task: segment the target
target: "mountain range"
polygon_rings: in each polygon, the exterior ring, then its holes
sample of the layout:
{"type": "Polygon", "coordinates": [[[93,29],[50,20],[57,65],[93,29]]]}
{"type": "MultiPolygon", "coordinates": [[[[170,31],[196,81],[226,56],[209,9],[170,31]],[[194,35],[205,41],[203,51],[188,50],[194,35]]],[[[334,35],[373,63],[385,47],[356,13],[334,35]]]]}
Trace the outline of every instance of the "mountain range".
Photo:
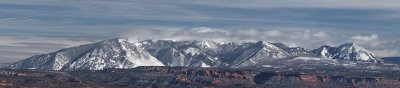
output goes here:
{"type": "Polygon", "coordinates": [[[182,41],[160,40],[148,40],[136,42],[130,42],[126,39],[111,39],[95,43],[62,49],[58,51],[46,54],[36,55],[14,63],[9,66],[9,68],[16,69],[28,69],[51,70],[100,70],[108,68],[134,68],[140,66],[174,66],[197,67],[229,67],[234,68],[247,67],[271,60],[276,60],[284,58],[307,57],[311,57],[331,59],[359,62],[383,63],[383,60],[367,50],[353,43],[344,44],[337,47],[325,46],[312,50],[299,47],[289,47],[281,43],[272,43],[263,41],[253,42],[227,42],[205,41],[182,41]]]}

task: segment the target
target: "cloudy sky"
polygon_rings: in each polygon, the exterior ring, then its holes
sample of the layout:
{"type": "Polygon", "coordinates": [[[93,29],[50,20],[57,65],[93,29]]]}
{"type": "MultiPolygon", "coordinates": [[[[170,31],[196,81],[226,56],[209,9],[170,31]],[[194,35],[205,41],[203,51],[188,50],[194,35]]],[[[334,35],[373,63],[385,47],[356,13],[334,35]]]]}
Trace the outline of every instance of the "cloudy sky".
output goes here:
{"type": "Polygon", "coordinates": [[[0,0],[0,62],[4,63],[16,61],[26,58],[33,55],[47,53],[55,51],[59,49],[114,38],[128,38],[133,41],[138,41],[148,39],[194,40],[237,41],[255,41],[260,40],[274,42],[282,42],[290,46],[298,46],[312,49],[324,45],[336,46],[344,43],[353,42],[366,48],[383,57],[392,56],[400,56],[400,11],[400,0],[217,0],[103,0],[0,0]]]}

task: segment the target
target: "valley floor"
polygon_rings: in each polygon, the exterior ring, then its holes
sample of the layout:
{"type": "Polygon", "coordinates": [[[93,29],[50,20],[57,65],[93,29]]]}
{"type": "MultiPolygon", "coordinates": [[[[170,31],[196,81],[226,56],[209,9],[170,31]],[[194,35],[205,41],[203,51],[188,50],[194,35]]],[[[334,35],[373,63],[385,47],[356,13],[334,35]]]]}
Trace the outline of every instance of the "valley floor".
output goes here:
{"type": "MultiPolygon", "coordinates": [[[[48,87],[53,88],[71,88],[94,87],[113,87],[122,88],[126,87],[135,88],[147,87],[164,88],[169,88],[184,87],[188,88],[201,87],[249,87],[272,88],[294,88],[292,87],[301,88],[346,88],[350,87],[363,88],[392,88],[400,86],[400,75],[388,73],[394,75],[390,77],[384,77],[385,74],[377,75],[372,74],[367,76],[364,76],[369,72],[363,73],[358,73],[356,72],[351,75],[334,75],[329,73],[323,74],[318,74],[311,71],[306,71],[302,72],[298,71],[278,72],[254,70],[250,69],[233,69],[211,68],[198,68],[176,67],[167,67],[147,66],[145,67],[139,67],[131,69],[109,69],[93,71],[42,71],[22,70],[0,69],[0,87],[35,87],[44,88],[48,87]],[[359,77],[353,74],[364,74],[359,77]]],[[[392,72],[395,73],[400,73],[400,72],[392,72]]],[[[344,74],[349,72],[343,72],[344,74]]]]}

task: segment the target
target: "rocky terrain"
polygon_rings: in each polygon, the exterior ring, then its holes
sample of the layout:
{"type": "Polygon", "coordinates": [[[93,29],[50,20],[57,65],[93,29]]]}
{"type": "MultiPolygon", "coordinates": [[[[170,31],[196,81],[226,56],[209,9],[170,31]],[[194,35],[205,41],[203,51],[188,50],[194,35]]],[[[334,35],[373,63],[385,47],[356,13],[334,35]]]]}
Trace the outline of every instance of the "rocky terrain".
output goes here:
{"type": "Polygon", "coordinates": [[[391,72],[376,75],[357,71],[345,71],[342,73],[354,73],[349,75],[337,75],[330,73],[326,73],[320,74],[315,71],[311,72],[303,71],[305,72],[298,71],[276,72],[264,70],[250,69],[234,69],[212,68],[198,68],[176,67],[145,66],[147,67],[140,67],[129,69],[109,69],[93,71],[84,70],[78,71],[56,71],[20,70],[0,69],[0,87],[42,87],[40,88],[49,87],[65,88],[80,87],[78,88],[87,87],[107,87],[130,88],[134,87],[136,88],[147,87],[160,88],[183,87],[189,88],[204,87],[233,87],[231,88],[240,87],[279,88],[294,88],[292,87],[301,88],[394,88],[400,86],[400,77],[397,71],[390,73],[391,72]],[[384,77],[389,74],[395,75],[391,77],[384,77]],[[369,76],[360,76],[356,74],[363,74],[369,76]]]}

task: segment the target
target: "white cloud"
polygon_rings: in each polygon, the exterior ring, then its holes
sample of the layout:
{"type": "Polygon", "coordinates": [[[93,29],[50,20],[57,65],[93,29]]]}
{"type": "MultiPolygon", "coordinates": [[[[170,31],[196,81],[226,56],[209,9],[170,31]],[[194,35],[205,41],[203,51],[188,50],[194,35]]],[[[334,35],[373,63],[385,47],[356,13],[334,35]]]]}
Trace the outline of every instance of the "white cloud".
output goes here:
{"type": "Polygon", "coordinates": [[[79,45],[92,43],[94,41],[74,40],[68,38],[44,37],[25,37],[5,36],[0,36],[0,62],[11,62],[16,61],[27,58],[34,55],[46,53],[53,52],[60,49],[79,45]]]}
{"type": "Polygon", "coordinates": [[[157,39],[166,40],[207,40],[224,41],[228,41],[232,39],[234,39],[229,37],[233,33],[227,30],[213,28],[207,27],[198,27],[190,29],[186,29],[174,27],[136,27],[136,28],[119,31],[120,37],[127,38],[138,41],[145,40],[154,39],[159,40],[157,39]]]}
{"type": "Polygon", "coordinates": [[[311,36],[313,36],[321,38],[325,38],[329,37],[329,34],[325,33],[327,32],[321,31],[316,33],[315,33],[311,36]]]}
{"type": "Polygon", "coordinates": [[[191,32],[200,33],[220,33],[225,35],[229,35],[231,33],[229,31],[221,29],[206,27],[195,27],[197,28],[193,28],[191,31],[191,32]]]}
{"type": "Polygon", "coordinates": [[[311,34],[312,34],[310,30],[303,30],[305,31],[299,31],[294,33],[297,35],[291,36],[294,38],[307,39],[311,38],[311,34]]]}
{"type": "Polygon", "coordinates": [[[351,39],[363,41],[371,41],[379,39],[379,35],[375,34],[371,34],[370,36],[366,35],[360,35],[352,36],[351,39]]]}
{"type": "MultiPolygon", "coordinates": [[[[147,27],[133,27],[129,29],[120,31],[120,36],[138,41],[150,39],[179,40],[204,40],[227,41],[259,41],[259,40],[271,42],[281,42],[287,44],[291,46],[298,46],[311,48],[315,48],[321,45],[325,44],[330,43],[335,40],[328,40],[334,38],[324,38],[330,35],[327,33],[322,31],[318,32],[314,32],[309,30],[289,30],[285,31],[275,30],[271,30],[263,29],[265,30],[257,29],[236,29],[236,30],[205,27],[188,28],[170,27],[165,27],[149,26],[147,27]]],[[[341,43],[340,41],[336,43],[341,43]]],[[[274,29],[276,28],[271,28],[274,29]]]]}
{"type": "Polygon", "coordinates": [[[194,28],[191,30],[201,33],[214,32],[215,32],[219,31],[208,27],[197,27],[199,28],[194,28]]]}
{"type": "Polygon", "coordinates": [[[258,36],[259,31],[258,31],[254,29],[249,29],[247,30],[241,30],[237,31],[237,33],[235,34],[241,35],[254,36],[258,36]]]}
{"type": "Polygon", "coordinates": [[[282,32],[277,30],[272,30],[270,31],[266,31],[263,33],[267,36],[275,37],[283,35],[282,34],[282,32]]]}
{"type": "Polygon", "coordinates": [[[128,38],[140,41],[141,40],[154,39],[175,40],[205,40],[226,41],[252,41],[265,40],[266,36],[277,36],[281,34],[279,31],[268,31],[252,29],[232,30],[223,29],[206,27],[186,28],[164,27],[142,27],[136,28],[138,27],[130,29],[121,31],[120,30],[121,37],[128,38]]]}
{"type": "Polygon", "coordinates": [[[382,39],[381,40],[378,34],[372,34],[370,35],[359,35],[351,36],[349,41],[352,42],[362,45],[366,47],[378,48],[379,46],[379,48],[386,47],[385,45],[387,44],[387,41],[382,39]]]}
{"type": "Polygon", "coordinates": [[[188,28],[170,27],[150,26],[145,27],[133,27],[126,30],[120,30],[120,37],[129,38],[137,41],[151,39],[157,39],[180,40],[205,40],[228,41],[257,41],[261,40],[265,41],[276,42],[290,43],[293,45],[296,45],[294,43],[298,43],[296,46],[310,47],[315,48],[317,44],[317,46],[327,44],[339,44],[347,42],[341,36],[337,35],[331,37],[329,34],[324,31],[315,32],[308,30],[291,30],[281,31],[277,30],[245,29],[236,29],[236,30],[205,27],[188,28]]]}
{"type": "MultiPolygon", "coordinates": [[[[125,30],[121,32],[124,37],[134,39],[137,41],[148,39],[178,40],[203,40],[226,41],[259,41],[259,40],[271,42],[281,42],[293,47],[303,47],[311,49],[316,48],[322,45],[326,45],[337,46],[345,43],[352,42],[360,45],[370,50],[378,50],[385,49],[388,47],[395,47],[398,42],[388,41],[384,40],[384,38],[381,39],[377,34],[364,35],[360,35],[354,36],[335,33],[337,35],[329,35],[333,33],[322,31],[313,31],[304,29],[304,30],[273,30],[249,29],[236,29],[234,30],[228,29],[215,28],[207,27],[185,28],[175,27],[158,27],[152,26],[148,27],[131,28],[129,32],[125,30]]],[[[389,56],[386,54],[382,53],[376,53],[380,56],[389,56]]],[[[387,53],[393,55],[393,53],[387,53]]],[[[275,29],[274,27],[270,29],[275,29]]]]}
{"type": "Polygon", "coordinates": [[[400,51],[396,50],[372,50],[372,52],[382,57],[388,57],[399,56],[400,55],[400,51]]]}
{"type": "Polygon", "coordinates": [[[67,38],[54,38],[42,37],[23,37],[5,36],[0,36],[0,45],[7,46],[26,46],[19,43],[42,43],[55,44],[66,45],[68,47],[84,44],[87,44],[91,42],[91,41],[76,40],[72,40],[67,38]]]}

